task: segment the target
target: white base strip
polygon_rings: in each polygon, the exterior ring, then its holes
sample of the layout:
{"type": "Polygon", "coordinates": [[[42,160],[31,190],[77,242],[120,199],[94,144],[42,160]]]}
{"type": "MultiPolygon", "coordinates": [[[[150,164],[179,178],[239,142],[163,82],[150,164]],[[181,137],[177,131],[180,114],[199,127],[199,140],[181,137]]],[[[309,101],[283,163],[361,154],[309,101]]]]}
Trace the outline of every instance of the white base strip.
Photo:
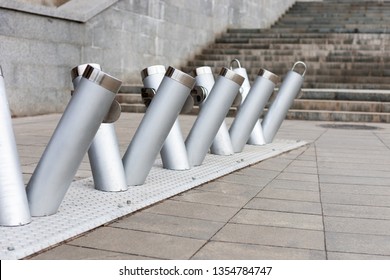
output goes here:
{"type": "Polygon", "coordinates": [[[228,156],[221,156],[208,154],[202,165],[186,171],[175,171],[163,169],[160,159],[156,161],[144,185],[130,188],[124,192],[104,192],[93,189],[93,178],[84,179],[72,183],[57,213],[46,217],[35,217],[30,224],[17,227],[0,227],[0,242],[1,246],[0,259],[20,259],[90,230],[116,219],[153,204],[237,170],[307,144],[307,142],[291,140],[276,140],[272,143],[262,146],[256,146],[246,145],[243,152],[228,156]]]}

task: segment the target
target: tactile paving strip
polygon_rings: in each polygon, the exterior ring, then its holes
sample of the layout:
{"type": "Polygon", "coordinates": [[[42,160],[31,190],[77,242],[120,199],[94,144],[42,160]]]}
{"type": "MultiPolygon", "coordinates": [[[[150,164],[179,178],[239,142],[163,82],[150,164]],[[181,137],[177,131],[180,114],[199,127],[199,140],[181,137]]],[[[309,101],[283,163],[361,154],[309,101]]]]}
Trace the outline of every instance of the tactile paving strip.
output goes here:
{"type": "Polygon", "coordinates": [[[272,143],[262,146],[254,146],[246,145],[243,152],[229,156],[207,155],[202,165],[185,171],[174,171],[163,169],[161,162],[157,159],[144,185],[132,187],[123,192],[104,192],[93,189],[93,179],[89,178],[73,182],[57,213],[46,217],[34,217],[30,224],[17,227],[0,227],[0,242],[1,246],[0,259],[20,259],[90,230],[128,214],[165,199],[237,170],[302,146],[308,143],[303,141],[287,140],[276,140],[272,143]]]}

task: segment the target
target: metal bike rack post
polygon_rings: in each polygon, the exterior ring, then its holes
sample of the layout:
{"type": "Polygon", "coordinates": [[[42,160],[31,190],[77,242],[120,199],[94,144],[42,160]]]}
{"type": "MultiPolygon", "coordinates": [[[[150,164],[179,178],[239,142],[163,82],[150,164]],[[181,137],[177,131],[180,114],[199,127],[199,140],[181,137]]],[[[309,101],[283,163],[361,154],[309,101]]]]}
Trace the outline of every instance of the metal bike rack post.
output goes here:
{"type": "MultiPolygon", "coordinates": [[[[120,118],[121,108],[119,103],[115,100],[114,100],[110,108],[108,115],[106,115],[95,136],[88,150],[88,155],[94,182],[95,189],[103,191],[114,192],[127,190],[126,180],[117,138],[115,130],[114,122],[120,118]]],[[[76,88],[87,66],[90,65],[97,69],[102,70],[99,64],[84,64],[76,67],[71,71],[72,81],[75,89],[76,88]]]]}
{"type": "Polygon", "coordinates": [[[145,180],[151,169],[155,160],[163,145],[173,125],[176,120],[194,85],[195,79],[189,75],[170,66],[166,72],[164,77],[143,118],[139,126],[122,159],[124,165],[127,182],[131,186],[144,184],[145,180]]]}
{"type": "MultiPolygon", "coordinates": [[[[214,139],[210,148],[210,153],[220,155],[230,155],[234,154],[233,148],[231,143],[229,134],[227,126],[225,120],[224,120],[221,125],[214,139]]],[[[202,102],[199,103],[199,108],[201,108],[203,103],[206,102],[208,93],[210,93],[215,83],[214,77],[211,68],[207,66],[203,66],[195,69],[194,71],[196,83],[194,84],[198,87],[205,89],[205,96],[202,102]]]]}
{"type": "Polygon", "coordinates": [[[299,93],[304,80],[304,76],[307,68],[305,62],[299,61],[293,65],[292,69],[287,74],[279,89],[278,93],[274,101],[271,105],[269,109],[262,122],[263,133],[266,143],[271,143],[287,114],[289,109],[292,105],[296,97],[299,93]],[[297,65],[301,65],[304,67],[304,71],[301,75],[294,70],[297,65]]]}
{"type": "MultiPolygon", "coordinates": [[[[173,170],[186,170],[190,169],[185,145],[179,121],[180,120],[176,119],[168,135],[165,140],[160,152],[163,168],[173,170]]],[[[166,70],[163,65],[155,65],[147,68],[141,71],[142,80],[145,88],[142,89],[143,91],[144,102],[147,107],[150,103],[161,83],[164,77],[166,70]]]]}
{"type": "Polygon", "coordinates": [[[116,94],[121,86],[122,82],[111,76],[89,65],[88,65],[85,70],[72,97],[65,110],[27,186],[27,196],[29,201],[31,214],[33,216],[44,216],[56,213],[76,173],[79,166],[103,120],[107,114],[114,99],[116,94]]]}
{"type": "Polygon", "coordinates": [[[17,147],[15,140],[10,111],[6,94],[4,79],[1,67],[0,68],[0,226],[17,226],[27,224],[31,221],[31,217],[26,194],[17,147]]]}
{"type": "Polygon", "coordinates": [[[239,108],[235,118],[229,130],[230,136],[234,151],[237,153],[242,151],[250,136],[252,131],[273,91],[276,83],[278,82],[279,78],[278,76],[264,69],[260,69],[258,76],[251,88],[244,101],[239,108]]]}
{"type": "Polygon", "coordinates": [[[223,67],[213,87],[206,100],[200,109],[198,116],[186,139],[186,145],[190,166],[197,166],[201,165],[212,143],[231,106],[239,91],[239,89],[245,79],[231,70],[223,67]]]}
{"type": "MultiPolygon", "coordinates": [[[[240,62],[236,59],[235,59],[231,61],[231,67],[233,71],[242,76],[246,79],[245,80],[241,88],[242,92],[242,100],[241,104],[243,103],[247,96],[249,92],[251,86],[250,85],[249,78],[246,69],[242,67],[241,66],[240,62]],[[236,62],[238,66],[239,67],[233,68],[232,66],[234,62],[236,62]]],[[[256,145],[264,145],[265,143],[262,128],[260,121],[261,120],[257,120],[247,142],[247,144],[256,145]]]]}

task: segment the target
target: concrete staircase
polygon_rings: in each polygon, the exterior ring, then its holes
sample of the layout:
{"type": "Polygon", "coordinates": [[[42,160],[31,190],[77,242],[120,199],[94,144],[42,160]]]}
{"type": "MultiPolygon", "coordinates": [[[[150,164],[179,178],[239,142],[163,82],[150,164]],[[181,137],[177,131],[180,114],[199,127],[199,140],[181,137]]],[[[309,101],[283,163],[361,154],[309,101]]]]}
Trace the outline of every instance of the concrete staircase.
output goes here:
{"type": "MultiPolygon", "coordinates": [[[[390,2],[370,1],[341,1],[310,2],[297,2],[270,29],[230,29],[206,48],[181,70],[191,72],[194,68],[206,65],[212,67],[216,75],[222,67],[229,67],[231,60],[238,59],[247,70],[251,80],[254,80],[260,68],[264,68],[284,77],[296,60],[304,61],[308,67],[301,97],[296,100],[287,117],[294,119],[340,121],[383,122],[390,121],[390,44],[390,2]]],[[[145,110],[139,108],[138,104],[126,105],[123,110],[145,110]]]]}

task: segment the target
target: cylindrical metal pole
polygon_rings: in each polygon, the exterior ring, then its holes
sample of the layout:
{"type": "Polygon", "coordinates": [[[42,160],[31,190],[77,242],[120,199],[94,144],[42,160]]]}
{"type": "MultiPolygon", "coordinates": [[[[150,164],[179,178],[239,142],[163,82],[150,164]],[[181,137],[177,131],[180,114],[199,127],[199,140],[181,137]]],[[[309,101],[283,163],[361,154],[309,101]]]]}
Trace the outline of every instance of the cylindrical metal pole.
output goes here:
{"type": "Polygon", "coordinates": [[[113,192],[123,191],[127,190],[127,185],[119,148],[115,128],[113,123],[102,123],[99,128],[94,138],[88,151],[89,159],[94,182],[95,189],[102,191],[113,192]]]}
{"type": "Polygon", "coordinates": [[[169,67],[158,89],[156,94],[153,98],[137,130],[122,159],[124,166],[128,185],[143,185],[151,169],[155,160],[163,145],[187,98],[195,82],[194,78],[176,69],[169,67]]]}
{"type": "Polygon", "coordinates": [[[13,130],[12,125],[12,121],[6,93],[4,80],[1,67],[0,68],[0,226],[17,226],[29,223],[31,218],[26,193],[22,175],[21,167],[13,130]]]}
{"type": "MultiPolygon", "coordinates": [[[[179,121],[180,120],[176,119],[168,135],[165,140],[160,152],[163,168],[173,170],[185,170],[190,169],[185,145],[179,121]]],[[[160,65],[156,65],[146,68],[141,71],[142,80],[145,88],[149,88],[153,89],[157,91],[164,77],[166,71],[164,66],[160,65]]]]}
{"type": "MultiPolygon", "coordinates": [[[[234,62],[237,62],[238,66],[237,68],[233,68],[233,71],[242,76],[246,79],[245,80],[241,88],[242,91],[241,96],[242,94],[242,99],[241,104],[243,103],[247,96],[249,92],[250,88],[250,84],[248,75],[246,69],[242,67],[237,59],[235,59],[231,62],[231,66],[234,62]]],[[[257,120],[251,133],[247,142],[248,144],[255,145],[263,145],[266,143],[265,142],[260,121],[261,120],[257,120]]]]}
{"type": "MultiPolygon", "coordinates": [[[[210,148],[210,152],[213,154],[222,155],[230,155],[234,154],[233,148],[231,143],[229,134],[227,126],[225,120],[224,120],[221,125],[214,139],[210,148]]],[[[210,93],[215,83],[215,82],[211,67],[206,66],[200,67],[195,69],[194,74],[195,72],[196,85],[202,87],[206,89],[208,93],[210,93]]],[[[201,108],[203,103],[207,101],[207,95],[206,98],[203,102],[199,104],[199,108],[201,108]]]]}
{"type": "Polygon", "coordinates": [[[264,69],[260,69],[258,76],[251,88],[244,101],[239,108],[236,116],[229,130],[230,136],[234,151],[237,153],[242,151],[253,129],[274,89],[275,85],[278,81],[278,76],[264,69]]]}
{"type": "Polygon", "coordinates": [[[234,100],[238,93],[240,87],[244,81],[243,77],[226,68],[223,68],[206,100],[200,109],[198,116],[186,139],[186,145],[190,166],[196,166],[201,165],[210,147],[234,100]]]}
{"type": "MultiPolygon", "coordinates": [[[[234,154],[233,148],[231,143],[229,134],[227,126],[224,119],[221,125],[218,130],[210,147],[210,153],[220,155],[230,155],[234,154]]],[[[213,87],[215,83],[215,80],[211,68],[207,66],[203,66],[195,69],[194,74],[195,72],[196,85],[204,88],[207,92],[206,98],[199,105],[199,109],[206,102],[207,98],[213,87]]]]}
{"type": "Polygon", "coordinates": [[[79,166],[103,120],[108,112],[117,92],[121,85],[121,81],[118,80],[89,65],[88,65],[50,140],[27,186],[27,194],[30,205],[30,209],[32,216],[41,216],[50,215],[56,213],[76,173],[79,166]]]}
{"type": "MultiPolygon", "coordinates": [[[[111,117],[106,116],[99,128],[88,150],[88,154],[92,173],[94,182],[94,186],[97,190],[114,192],[127,190],[126,180],[117,138],[114,123],[120,117],[120,106],[115,99],[110,108],[110,111],[115,111],[115,114],[111,113],[111,117]],[[116,116],[113,119],[112,116],[116,116]]],[[[88,64],[87,63],[74,68],[71,72],[74,88],[76,88],[88,64]]],[[[99,64],[89,64],[95,68],[102,70],[99,64]]]]}
{"type": "Polygon", "coordinates": [[[287,74],[279,89],[278,93],[274,101],[271,105],[269,109],[262,122],[263,133],[266,143],[271,143],[286,116],[289,109],[292,105],[296,97],[299,93],[304,80],[304,76],[306,71],[306,66],[303,62],[299,61],[294,64],[292,69],[287,74]],[[302,75],[294,71],[294,68],[299,64],[303,65],[305,70],[302,75]]]}

